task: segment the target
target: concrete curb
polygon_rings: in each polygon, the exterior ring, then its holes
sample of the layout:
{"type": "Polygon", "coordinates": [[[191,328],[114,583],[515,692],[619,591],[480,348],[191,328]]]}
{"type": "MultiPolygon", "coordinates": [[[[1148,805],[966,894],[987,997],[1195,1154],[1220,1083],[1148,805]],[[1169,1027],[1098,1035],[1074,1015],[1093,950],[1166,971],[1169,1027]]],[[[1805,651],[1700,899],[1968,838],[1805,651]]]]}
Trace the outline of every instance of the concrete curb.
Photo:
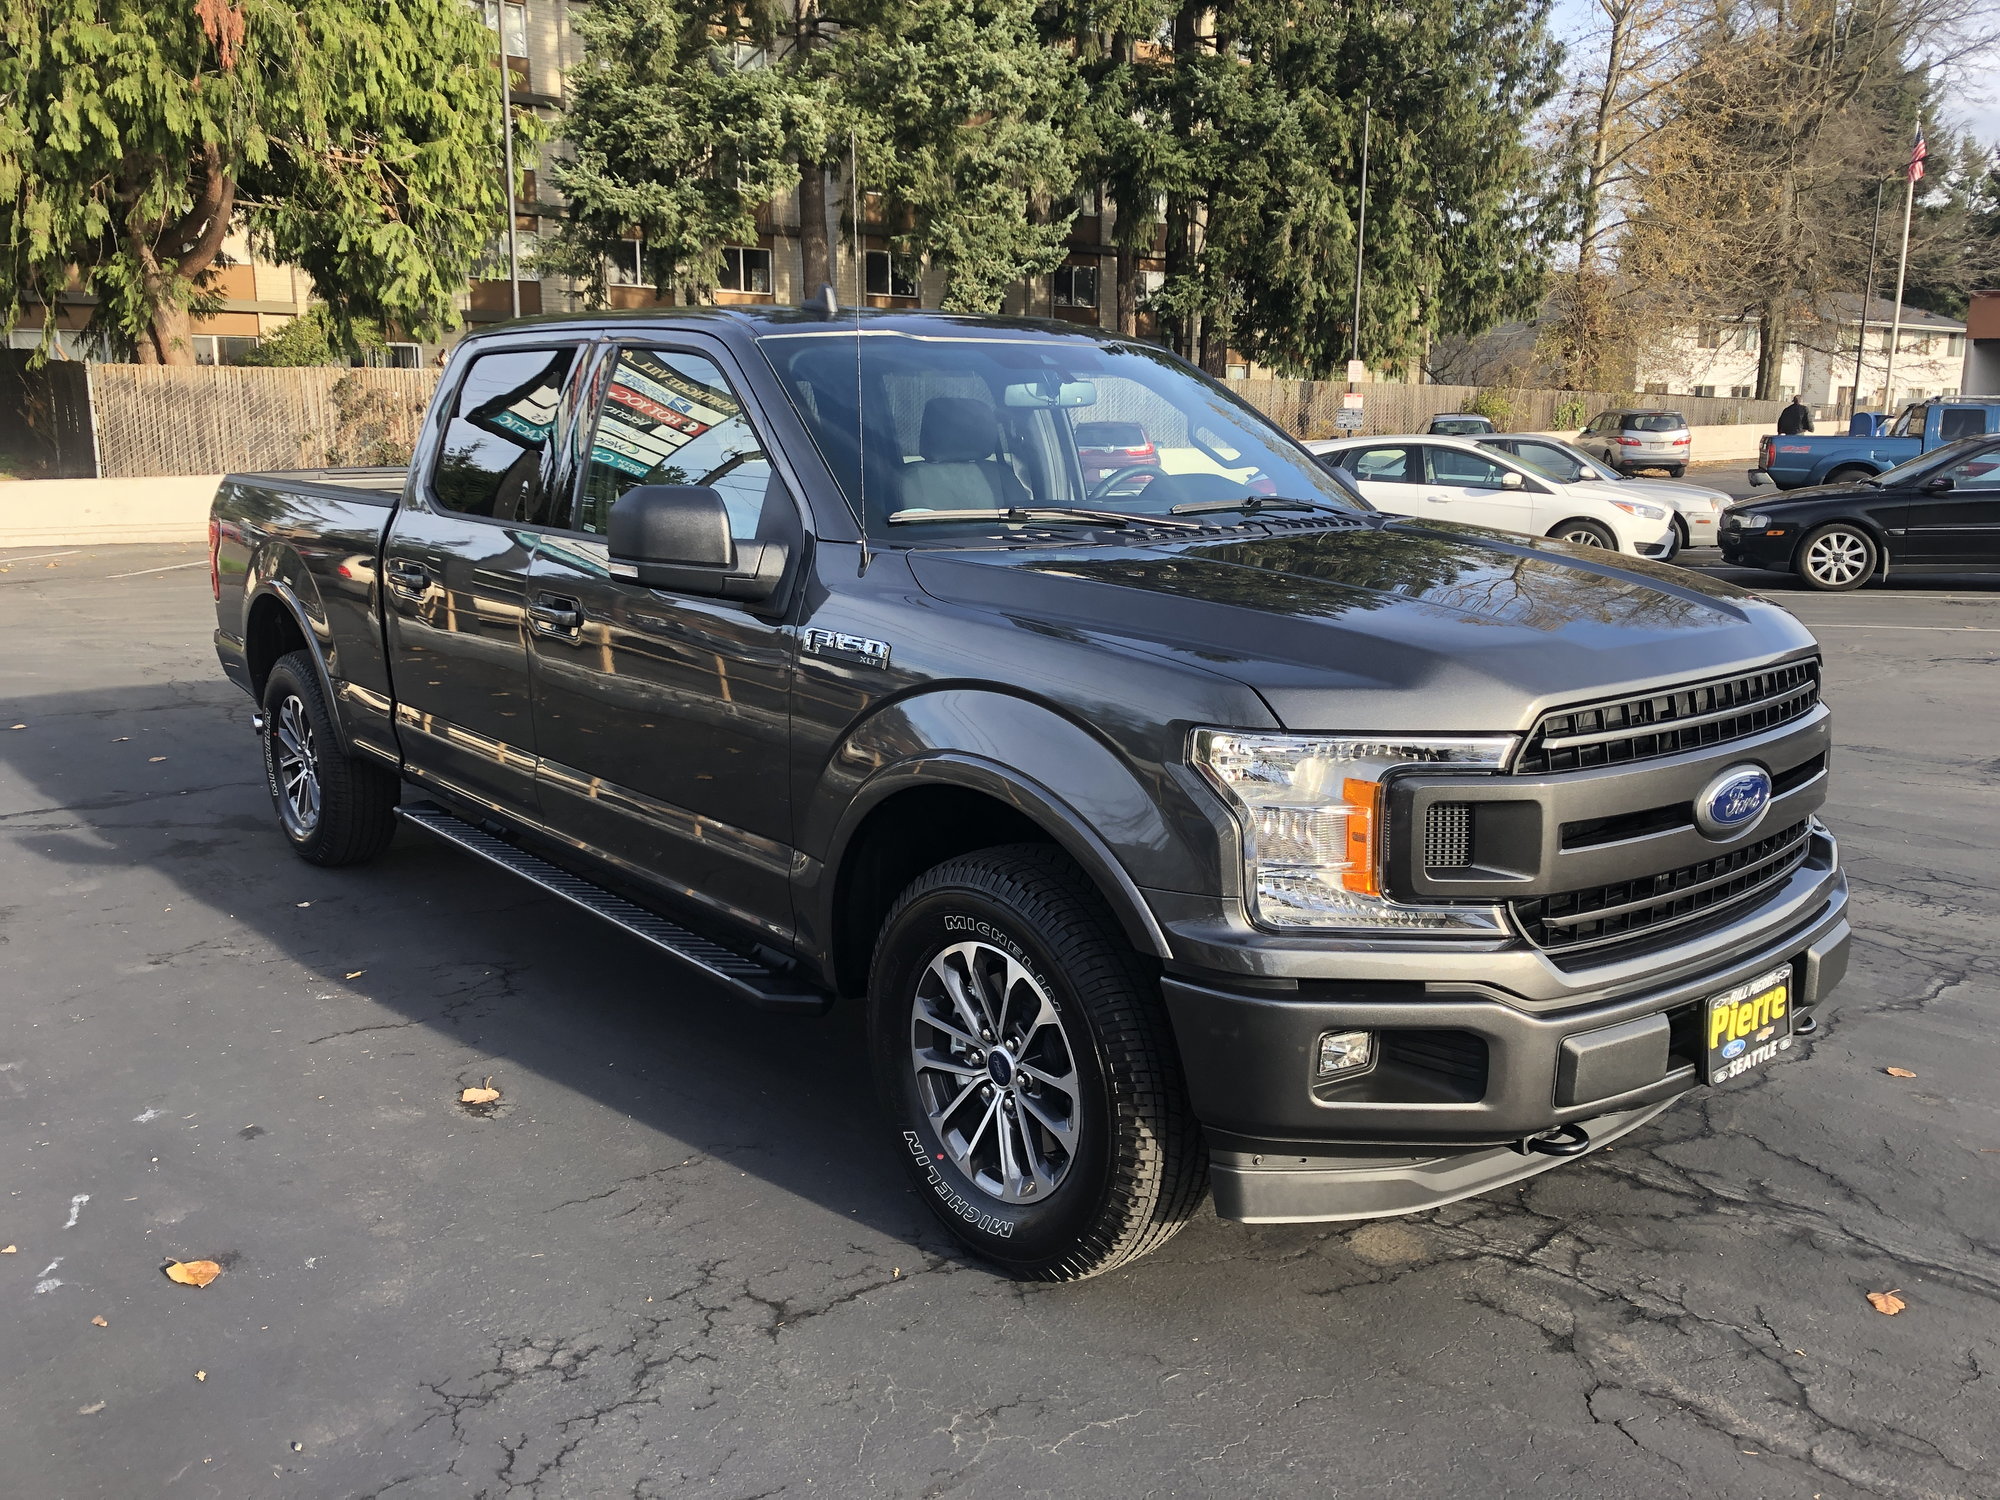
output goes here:
{"type": "Polygon", "coordinates": [[[0,548],[131,543],[205,542],[210,505],[222,476],[218,475],[116,479],[35,480],[0,483],[0,548]]]}

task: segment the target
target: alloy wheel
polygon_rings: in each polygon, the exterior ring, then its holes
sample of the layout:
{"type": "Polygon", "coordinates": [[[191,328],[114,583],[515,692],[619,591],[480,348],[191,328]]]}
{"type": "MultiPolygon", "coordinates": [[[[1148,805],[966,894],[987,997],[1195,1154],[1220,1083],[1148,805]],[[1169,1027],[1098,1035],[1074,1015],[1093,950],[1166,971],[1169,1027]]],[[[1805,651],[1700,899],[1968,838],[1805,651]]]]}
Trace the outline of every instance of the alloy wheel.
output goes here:
{"type": "Polygon", "coordinates": [[[968,1180],[993,1199],[1012,1204],[1044,1201],[1064,1181],[1076,1159],[1082,1112],[1075,1053],[1057,1007],[1036,977],[1011,954],[987,942],[967,941],[944,948],[930,962],[917,982],[911,1010],[911,1057],[919,1098],[942,1149],[968,1180]]]}
{"type": "Polygon", "coordinates": [[[273,752],[279,786],[279,811],[289,833],[296,839],[308,838],[318,826],[321,809],[321,792],[315,739],[305,705],[297,695],[287,695],[281,703],[270,731],[274,739],[273,752]]]}
{"type": "Polygon", "coordinates": [[[1595,531],[1578,528],[1569,528],[1559,533],[1558,539],[1565,542],[1582,546],[1603,547],[1605,543],[1603,537],[1595,531]]]}
{"type": "Polygon", "coordinates": [[[1805,568],[1815,581],[1833,587],[1849,585],[1862,575],[1869,565],[1869,550],[1864,540],[1851,531],[1833,530],[1814,538],[1807,548],[1805,568]]]}

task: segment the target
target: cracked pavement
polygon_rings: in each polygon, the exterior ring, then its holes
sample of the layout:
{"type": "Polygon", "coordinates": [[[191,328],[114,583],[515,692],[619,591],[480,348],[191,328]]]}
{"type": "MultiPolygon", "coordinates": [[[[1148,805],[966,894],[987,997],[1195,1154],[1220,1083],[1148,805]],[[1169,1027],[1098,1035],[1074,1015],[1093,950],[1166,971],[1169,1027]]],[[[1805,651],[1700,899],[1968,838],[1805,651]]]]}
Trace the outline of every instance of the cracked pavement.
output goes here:
{"type": "Polygon", "coordinates": [[[294,860],[275,831],[241,694],[219,677],[199,549],[134,547],[0,557],[0,1244],[0,1393],[7,1494],[28,1500],[165,1495],[363,1497],[1212,1496],[1538,1493],[1549,1497],[2000,1497],[2000,856],[2000,590],[1959,578],[1813,598],[1774,578],[1737,574],[1794,607],[1824,640],[1839,749],[1830,812],[1856,886],[1854,967],[1804,1056],[1745,1086],[1696,1093],[1613,1147],[1522,1184],[1419,1216],[1347,1226],[1239,1227],[1206,1215],[1151,1259],[1075,1287],[1016,1286],[958,1255],[909,1189],[872,1103],[853,1017],[793,1018],[742,1011],[589,917],[408,832],[376,866],[321,872],[294,860]],[[170,1284],[159,1268],[176,1257],[225,1265],[205,1290],[170,1284]],[[480,1115],[454,1101],[489,1075],[504,1097],[480,1115]],[[1884,1318],[1863,1298],[1895,1287],[1909,1307],[1884,1318]]]}

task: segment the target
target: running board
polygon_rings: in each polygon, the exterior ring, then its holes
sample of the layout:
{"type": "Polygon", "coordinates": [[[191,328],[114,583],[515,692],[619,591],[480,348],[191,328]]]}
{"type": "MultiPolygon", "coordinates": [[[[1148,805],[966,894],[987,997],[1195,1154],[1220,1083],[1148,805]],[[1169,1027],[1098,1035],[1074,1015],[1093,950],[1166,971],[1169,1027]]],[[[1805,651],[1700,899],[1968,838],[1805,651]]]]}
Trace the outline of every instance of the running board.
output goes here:
{"type": "Polygon", "coordinates": [[[398,805],[396,812],[407,822],[493,864],[611,923],[701,974],[757,1008],[796,1014],[822,1014],[832,999],[825,992],[779,974],[767,966],[731,950],[550,863],[431,804],[398,805]]]}

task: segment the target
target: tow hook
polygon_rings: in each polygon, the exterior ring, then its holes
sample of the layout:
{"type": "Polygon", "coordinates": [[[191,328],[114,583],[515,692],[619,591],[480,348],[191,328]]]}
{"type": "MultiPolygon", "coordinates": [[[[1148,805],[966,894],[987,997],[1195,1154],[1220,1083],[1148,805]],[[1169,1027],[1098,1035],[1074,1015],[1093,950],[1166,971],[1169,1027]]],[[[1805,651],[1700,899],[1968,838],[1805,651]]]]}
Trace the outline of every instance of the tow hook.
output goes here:
{"type": "Polygon", "coordinates": [[[1515,1148],[1525,1154],[1541,1154],[1559,1157],[1577,1156],[1591,1149],[1591,1138],[1581,1125],[1570,1123],[1556,1127],[1549,1131],[1523,1139],[1515,1148]]]}
{"type": "Polygon", "coordinates": [[[268,725],[265,714],[261,711],[254,711],[251,718],[251,726],[255,734],[261,737],[266,733],[268,725]]]}

